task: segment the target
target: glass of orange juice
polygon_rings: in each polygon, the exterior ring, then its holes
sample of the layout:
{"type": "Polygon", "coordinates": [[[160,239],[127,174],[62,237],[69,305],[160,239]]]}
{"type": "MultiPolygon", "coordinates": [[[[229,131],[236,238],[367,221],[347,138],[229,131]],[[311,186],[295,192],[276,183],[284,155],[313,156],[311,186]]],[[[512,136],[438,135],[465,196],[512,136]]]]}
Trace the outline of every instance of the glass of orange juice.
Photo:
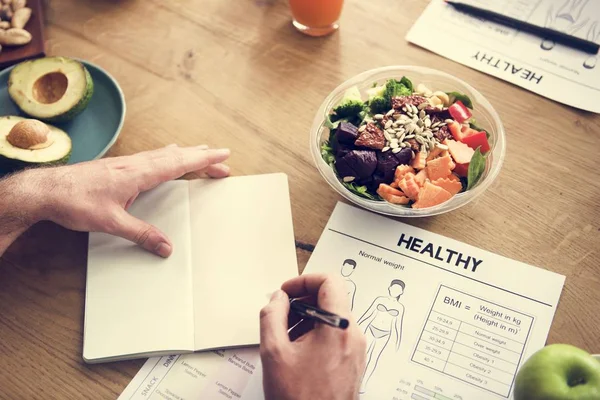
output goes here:
{"type": "Polygon", "coordinates": [[[338,22],[341,13],[344,0],[288,0],[293,18],[293,25],[302,33],[312,36],[323,36],[331,33],[338,29],[339,25],[338,22]]]}

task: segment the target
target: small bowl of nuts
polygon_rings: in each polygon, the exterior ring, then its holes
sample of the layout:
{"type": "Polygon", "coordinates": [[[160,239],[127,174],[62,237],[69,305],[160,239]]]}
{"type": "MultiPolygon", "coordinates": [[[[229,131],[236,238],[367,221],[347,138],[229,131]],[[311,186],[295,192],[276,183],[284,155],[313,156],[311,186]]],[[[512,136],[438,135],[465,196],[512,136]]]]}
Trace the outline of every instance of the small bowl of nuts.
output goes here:
{"type": "Polygon", "coordinates": [[[24,60],[37,57],[44,55],[44,48],[43,29],[41,12],[42,8],[39,0],[0,0],[0,68],[6,67],[24,60]]]}
{"type": "Polygon", "coordinates": [[[347,80],[331,92],[321,105],[314,119],[310,136],[310,147],[317,169],[332,188],[349,201],[374,212],[397,217],[420,217],[436,215],[454,210],[470,202],[485,191],[499,174],[505,154],[505,131],[497,112],[483,95],[464,81],[443,72],[423,67],[407,66],[390,66],[367,71],[347,80]]]}

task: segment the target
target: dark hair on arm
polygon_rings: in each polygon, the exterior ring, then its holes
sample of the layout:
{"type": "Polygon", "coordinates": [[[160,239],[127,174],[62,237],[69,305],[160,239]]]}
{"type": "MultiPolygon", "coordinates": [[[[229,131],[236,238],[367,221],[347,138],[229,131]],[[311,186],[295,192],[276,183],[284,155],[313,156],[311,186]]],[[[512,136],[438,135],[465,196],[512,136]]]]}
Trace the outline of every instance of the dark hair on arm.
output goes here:
{"type": "Polygon", "coordinates": [[[346,259],[343,263],[343,265],[348,264],[353,266],[353,268],[356,268],[356,261],[355,261],[351,259],[346,259]]]}

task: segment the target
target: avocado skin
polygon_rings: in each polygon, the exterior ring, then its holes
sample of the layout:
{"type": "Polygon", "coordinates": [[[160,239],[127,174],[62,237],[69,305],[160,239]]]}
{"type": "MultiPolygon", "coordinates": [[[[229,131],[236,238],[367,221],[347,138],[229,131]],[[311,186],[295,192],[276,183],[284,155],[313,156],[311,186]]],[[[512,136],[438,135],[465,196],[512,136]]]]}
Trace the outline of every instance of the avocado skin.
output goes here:
{"type": "MultiPolygon", "coordinates": [[[[79,63],[85,72],[86,82],[86,88],[84,93],[79,102],[69,110],[54,116],[45,118],[30,114],[23,111],[19,103],[10,96],[17,107],[25,114],[39,120],[50,123],[60,123],[67,122],[75,118],[79,114],[85,110],[89,103],[94,92],[94,85],[93,80],[87,68],[81,63],[79,63]]],[[[8,87],[12,86],[12,75],[16,69],[15,67],[9,76],[8,87]]],[[[33,62],[32,60],[27,62],[33,62]]]]}
{"type": "Polygon", "coordinates": [[[19,171],[25,169],[37,168],[42,167],[51,167],[63,165],[67,164],[71,155],[70,151],[66,156],[58,160],[53,161],[49,162],[37,163],[28,162],[16,159],[10,158],[0,154],[0,171],[3,172],[11,173],[19,171]]]}

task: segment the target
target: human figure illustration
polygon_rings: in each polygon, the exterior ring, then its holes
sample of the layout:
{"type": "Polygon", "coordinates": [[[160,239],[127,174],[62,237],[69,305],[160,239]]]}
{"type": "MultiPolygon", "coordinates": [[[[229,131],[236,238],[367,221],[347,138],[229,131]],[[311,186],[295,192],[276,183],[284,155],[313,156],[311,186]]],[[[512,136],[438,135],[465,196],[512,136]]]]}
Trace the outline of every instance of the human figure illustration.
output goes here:
{"type": "Polygon", "coordinates": [[[352,311],[354,305],[354,301],[356,289],[356,285],[350,276],[354,271],[357,265],[356,261],[350,259],[346,259],[343,263],[342,267],[340,272],[343,277],[347,287],[347,293],[350,303],[350,307],[352,311]]]}
{"type": "MultiPolygon", "coordinates": [[[[588,18],[582,19],[582,13],[589,0],[565,0],[564,4],[556,9],[556,11],[552,5],[548,10],[545,27],[558,31],[573,35],[587,24],[589,20],[588,18]]],[[[555,47],[555,42],[545,38],[540,45],[543,50],[550,50],[555,47]]]]}
{"type": "Polygon", "coordinates": [[[367,360],[360,392],[365,394],[368,383],[377,366],[378,361],[383,351],[391,339],[393,339],[395,350],[398,351],[401,341],[403,316],[404,316],[404,305],[399,301],[405,289],[405,284],[402,280],[396,279],[391,281],[388,291],[389,295],[377,297],[365,313],[359,318],[358,323],[365,334],[367,339],[367,360]]]}

